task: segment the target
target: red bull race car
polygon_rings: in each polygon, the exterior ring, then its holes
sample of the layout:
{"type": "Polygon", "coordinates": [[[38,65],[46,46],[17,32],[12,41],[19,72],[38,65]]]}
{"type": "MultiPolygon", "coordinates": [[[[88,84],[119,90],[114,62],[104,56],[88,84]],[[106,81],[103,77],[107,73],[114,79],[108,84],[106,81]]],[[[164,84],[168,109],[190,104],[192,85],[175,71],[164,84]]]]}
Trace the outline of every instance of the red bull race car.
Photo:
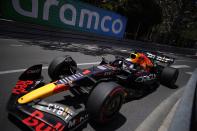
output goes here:
{"type": "MultiPolygon", "coordinates": [[[[9,114],[18,120],[24,125],[25,125],[30,129],[38,131],[43,130],[52,131],[75,130],[89,120],[93,120],[100,123],[106,123],[113,119],[119,111],[122,105],[127,99],[139,97],[145,92],[152,90],[156,85],[161,84],[170,88],[178,88],[174,85],[180,72],[176,69],[169,66],[174,62],[174,59],[169,57],[148,52],[141,52],[152,62],[152,66],[147,70],[141,68],[139,64],[133,63],[127,59],[117,56],[114,61],[108,61],[103,58],[100,64],[87,69],[81,69],[77,68],[77,63],[69,56],[58,57],[53,60],[49,66],[48,73],[52,80],[51,83],[44,83],[41,73],[42,69],[42,65],[35,65],[23,72],[12,91],[7,107],[9,114]],[[44,99],[62,92],[67,92],[67,90],[80,98],[84,98],[79,103],[75,102],[68,105],[56,102],[48,102],[44,99]]],[[[68,101],[66,98],[64,101],[68,101]]]]}

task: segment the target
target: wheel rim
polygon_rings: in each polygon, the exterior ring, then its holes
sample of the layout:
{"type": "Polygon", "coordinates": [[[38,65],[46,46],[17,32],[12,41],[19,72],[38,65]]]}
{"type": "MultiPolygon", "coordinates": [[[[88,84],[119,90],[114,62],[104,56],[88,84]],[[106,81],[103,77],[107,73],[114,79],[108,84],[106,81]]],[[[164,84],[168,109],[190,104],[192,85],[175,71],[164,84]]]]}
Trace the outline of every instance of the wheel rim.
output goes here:
{"type": "Polygon", "coordinates": [[[69,65],[73,67],[66,66],[59,71],[59,76],[67,74],[65,75],[71,75],[75,73],[77,71],[75,70],[76,66],[74,65],[69,65]]]}
{"type": "Polygon", "coordinates": [[[120,95],[116,95],[116,96],[111,98],[106,101],[104,107],[103,112],[103,116],[108,118],[111,117],[118,112],[121,105],[121,96],[120,95]]]}
{"type": "Polygon", "coordinates": [[[178,77],[178,72],[176,71],[171,82],[171,85],[174,85],[178,77]]]}

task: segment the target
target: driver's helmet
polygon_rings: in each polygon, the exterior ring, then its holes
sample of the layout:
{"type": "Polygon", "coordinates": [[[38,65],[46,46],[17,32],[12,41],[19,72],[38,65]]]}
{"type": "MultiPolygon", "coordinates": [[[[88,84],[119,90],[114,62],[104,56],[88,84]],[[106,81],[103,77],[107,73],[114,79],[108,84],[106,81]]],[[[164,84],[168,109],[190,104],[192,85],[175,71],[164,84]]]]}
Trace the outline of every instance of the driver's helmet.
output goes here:
{"type": "Polygon", "coordinates": [[[130,55],[130,59],[132,63],[136,63],[138,58],[139,58],[140,54],[136,52],[131,52],[130,55]]]}

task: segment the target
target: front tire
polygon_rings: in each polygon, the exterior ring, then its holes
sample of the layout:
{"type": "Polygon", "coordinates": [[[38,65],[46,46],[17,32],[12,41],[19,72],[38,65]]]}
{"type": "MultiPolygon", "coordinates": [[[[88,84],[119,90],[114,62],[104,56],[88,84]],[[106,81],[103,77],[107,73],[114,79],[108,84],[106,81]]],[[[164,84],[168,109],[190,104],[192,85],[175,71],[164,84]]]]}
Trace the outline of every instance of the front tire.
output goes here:
{"type": "Polygon", "coordinates": [[[62,57],[58,57],[53,60],[50,64],[48,69],[48,73],[50,77],[52,80],[56,80],[60,79],[60,76],[65,75],[71,75],[75,73],[76,73],[77,64],[76,63],[72,58],[73,57],[67,56],[60,56],[62,57]]]}
{"type": "Polygon", "coordinates": [[[96,122],[101,123],[105,123],[113,119],[118,113],[124,101],[124,91],[122,87],[116,83],[112,82],[102,82],[97,85],[90,94],[90,95],[87,102],[87,108],[89,115],[90,113],[90,118],[93,118],[96,122]]]}

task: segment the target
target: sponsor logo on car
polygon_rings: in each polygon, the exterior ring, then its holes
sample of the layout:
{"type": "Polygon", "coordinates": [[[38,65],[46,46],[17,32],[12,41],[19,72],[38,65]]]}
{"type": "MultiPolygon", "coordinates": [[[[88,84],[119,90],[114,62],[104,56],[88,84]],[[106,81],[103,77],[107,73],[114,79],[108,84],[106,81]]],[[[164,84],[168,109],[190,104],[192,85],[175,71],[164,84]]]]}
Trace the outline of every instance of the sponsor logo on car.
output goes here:
{"type": "Polygon", "coordinates": [[[57,115],[57,116],[61,116],[60,117],[65,119],[63,120],[66,120],[71,119],[71,118],[74,113],[75,112],[71,111],[67,106],[66,108],[62,106],[55,104],[50,104],[52,103],[48,104],[48,107],[46,109],[47,111],[57,115]]]}
{"type": "Polygon", "coordinates": [[[105,71],[104,76],[110,76],[114,74],[113,72],[106,72],[105,71]]]}
{"type": "Polygon", "coordinates": [[[41,69],[37,69],[35,70],[27,70],[27,73],[30,74],[38,73],[42,70],[41,69]]]}
{"type": "Polygon", "coordinates": [[[71,128],[78,125],[83,122],[87,120],[88,118],[88,114],[84,114],[84,115],[78,117],[74,119],[69,121],[68,124],[68,128],[71,128]]]}
{"type": "Polygon", "coordinates": [[[151,53],[147,53],[147,57],[152,58],[150,59],[154,59],[158,61],[167,63],[168,62],[172,62],[175,61],[171,58],[169,58],[165,56],[161,56],[155,55],[151,53]]]}
{"type": "Polygon", "coordinates": [[[102,70],[106,70],[107,68],[103,66],[97,66],[98,69],[102,70]]]}
{"type": "Polygon", "coordinates": [[[40,111],[37,110],[35,111],[28,116],[28,117],[22,120],[22,122],[28,126],[33,127],[35,131],[42,131],[40,130],[47,131],[53,131],[54,129],[55,127],[55,129],[59,131],[63,131],[65,127],[61,122],[58,122],[55,124],[54,125],[50,123],[50,126],[45,123],[39,120],[44,118],[44,114],[40,111]],[[53,126],[54,128],[52,128],[53,126]]]}
{"type": "Polygon", "coordinates": [[[17,95],[24,94],[28,92],[26,89],[28,86],[33,84],[34,82],[30,80],[25,81],[19,80],[14,88],[13,87],[12,93],[17,95]]]}
{"type": "Polygon", "coordinates": [[[148,74],[150,75],[145,75],[137,77],[135,81],[140,83],[152,80],[156,79],[156,74],[148,74]]]}

